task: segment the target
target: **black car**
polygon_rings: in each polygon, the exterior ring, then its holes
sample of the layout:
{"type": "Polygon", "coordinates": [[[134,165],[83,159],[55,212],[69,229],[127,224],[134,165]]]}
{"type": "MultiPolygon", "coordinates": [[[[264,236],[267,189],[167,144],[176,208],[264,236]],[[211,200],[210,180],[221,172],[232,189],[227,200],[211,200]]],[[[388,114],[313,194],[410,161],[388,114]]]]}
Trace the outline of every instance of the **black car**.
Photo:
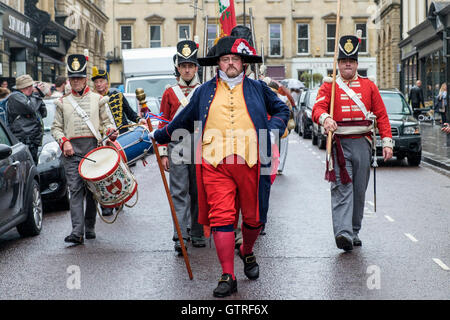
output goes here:
{"type": "MultiPolygon", "coordinates": [[[[393,152],[398,160],[402,160],[406,157],[410,166],[417,166],[420,164],[422,155],[422,147],[419,122],[414,118],[413,113],[402,93],[398,91],[386,90],[380,90],[381,96],[386,107],[389,118],[393,138],[394,146],[393,152]]],[[[377,138],[377,155],[381,157],[382,151],[381,140],[377,138]]]]}
{"type": "Polygon", "coordinates": [[[43,203],[45,208],[58,206],[57,207],[62,210],[69,210],[69,195],[64,166],[62,161],[63,157],[62,152],[58,144],[51,135],[50,130],[54,119],[55,109],[54,99],[46,99],[44,100],[47,110],[47,116],[43,119],[44,125],[44,134],[42,146],[39,149],[39,158],[37,168],[40,178],[40,186],[43,203]]]}
{"type": "Polygon", "coordinates": [[[296,126],[298,130],[299,135],[303,136],[303,138],[311,138],[312,134],[312,128],[313,124],[312,119],[312,109],[315,103],[316,98],[318,93],[318,89],[314,89],[312,90],[308,90],[305,95],[304,100],[300,105],[300,108],[295,119],[296,126]]]}
{"type": "Polygon", "coordinates": [[[43,212],[39,184],[39,174],[27,146],[17,140],[13,134],[7,129],[4,123],[0,119],[0,235],[11,229],[16,227],[20,235],[25,236],[34,236],[40,233],[42,228],[43,212]]]}

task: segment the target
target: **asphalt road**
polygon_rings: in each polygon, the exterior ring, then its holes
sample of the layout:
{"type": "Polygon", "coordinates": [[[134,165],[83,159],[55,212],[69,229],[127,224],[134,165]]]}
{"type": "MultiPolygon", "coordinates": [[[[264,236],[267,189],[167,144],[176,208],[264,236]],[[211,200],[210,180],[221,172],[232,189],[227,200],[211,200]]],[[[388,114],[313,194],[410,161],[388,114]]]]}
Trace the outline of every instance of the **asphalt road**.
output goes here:
{"type": "MultiPolygon", "coordinates": [[[[360,235],[364,245],[348,254],[336,248],[332,232],[329,185],[324,179],[325,152],[292,132],[290,138],[288,158],[283,176],[279,176],[272,187],[267,234],[259,238],[254,249],[261,269],[260,278],[254,282],[245,278],[241,260],[236,256],[235,266],[239,292],[226,299],[260,300],[335,299],[450,299],[450,209],[450,178],[424,165],[414,168],[394,160],[377,169],[377,213],[373,209],[373,183],[371,179],[367,193],[365,217],[360,235]]],[[[138,203],[132,208],[127,208],[112,226],[97,219],[97,240],[85,240],[85,245],[70,247],[62,239],[71,232],[69,212],[49,212],[45,214],[42,234],[32,238],[21,238],[14,229],[0,237],[0,299],[162,299],[166,300],[189,299],[198,300],[213,299],[212,292],[221,273],[213,242],[205,248],[194,248],[188,242],[188,251],[194,279],[189,280],[184,261],[173,251],[171,215],[157,166],[153,155],[145,168],[140,161],[133,170],[139,184],[138,203]]]]}

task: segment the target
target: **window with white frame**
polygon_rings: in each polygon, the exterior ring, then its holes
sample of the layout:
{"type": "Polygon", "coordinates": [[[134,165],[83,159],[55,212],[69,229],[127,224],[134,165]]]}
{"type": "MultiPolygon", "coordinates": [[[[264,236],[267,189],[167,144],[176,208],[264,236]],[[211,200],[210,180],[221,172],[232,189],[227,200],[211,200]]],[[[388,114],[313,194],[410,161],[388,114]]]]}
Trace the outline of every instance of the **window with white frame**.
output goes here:
{"type": "Polygon", "coordinates": [[[150,25],[150,47],[153,48],[161,47],[161,25],[150,25]]]}
{"type": "Polygon", "coordinates": [[[179,41],[184,40],[189,40],[190,38],[190,25],[188,24],[179,24],[178,27],[178,39],[179,41]]]}
{"type": "Polygon", "coordinates": [[[326,28],[326,43],[327,53],[334,53],[335,47],[336,26],[336,24],[334,23],[327,23],[326,28]]]}
{"type": "Polygon", "coordinates": [[[281,50],[282,46],[282,37],[281,24],[269,24],[269,56],[281,56],[282,54],[281,50]]]}
{"type": "Polygon", "coordinates": [[[132,47],[132,26],[130,25],[121,25],[120,28],[120,36],[121,48],[124,49],[131,49],[132,47]]]}
{"type": "Polygon", "coordinates": [[[297,54],[308,54],[309,52],[309,24],[299,23],[297,25],[297,54]]]}
{"type": "Polygon", "coordinates": [[[214,42],[218,35],[218,25],[216,24],[208,24],[207,29],[207,47],[208,49],[212,47],[214,44],[214,42]]]}
{"type": "Polygon", "coordinates": [[[365,23],[356,23],[355,26],[355,32],[356,34],[357,30],[361,30],[362,31],[360,47],[359,48],[359,53],[367,53],[368,49],[367,36],[367,24],[365,23]]]}

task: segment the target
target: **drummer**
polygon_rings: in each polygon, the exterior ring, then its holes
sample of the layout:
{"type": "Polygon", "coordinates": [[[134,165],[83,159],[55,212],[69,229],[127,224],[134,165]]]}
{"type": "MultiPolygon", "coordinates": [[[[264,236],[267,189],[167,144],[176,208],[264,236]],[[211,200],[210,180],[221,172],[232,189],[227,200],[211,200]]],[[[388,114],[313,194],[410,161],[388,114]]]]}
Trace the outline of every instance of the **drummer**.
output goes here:
{"type": "Polygon", "coordinates": [[[87,63],[86,56],[79,54],[74,54],[67,57],[67,67],[69,80],[71,87],[71,93],[54,101],[56,106],[54,120],[51,130],[51,134],[58,143],[64,154],[63,162],[70,193],[70,209],[72,224],[72,232],[65,238],[65,242],[79,244],[84,243],[84,236],[88,239],[96,238],[95,230],[96,214],[96,204],[92,194],[85,186],[84,179],[79,175],[78,168],[81,158],[93,149],[97,147],[101,138],[99,131],[101,127],[105,129],[111,140],[115,140],[118,135],[106,111],[105,104],[108,99],[96,93],[92,92],[87,84],[87,77],[86,73],[87,63]],[[84,209],[84,199],[87,203],[84,209]]]}
{"type": "MultiPolygon", "coordinates": [[[[91,80],[94,82],[95,91],[104,97],[109,96],[108,104],[110,113],[109,114],[113,119],[117,128],[119,128],[119,133],[122,134],[129,130],[128,121],[135,122],[144,125],[146,124],[146,120],[141,118],[137,114],[130,106],[127,100],[119,90],[114,88],[110,88],[109,75],[107,71],[93,67],[91,80]]],[[[113,208],[102,208],[102,216],[109,216],[113,215],[113,208]]]]}
{"type": "Polygon", "coordinates": [[[127,100],[124,96],[118,89],[114,88],[110,88],[109,75],[107,71],[93,67],[92,72],[92,76],[91,80],[93,81],[95,90],[98,93],[103,96],[109,96],[108,104],[116,126],[118,129],[120,126],[124,126],[118,130],[120,134],[122,134],[128,131],[129,127],[127,127],[129,121],[145,125],[147,120],[140,118],[135,111],[131,108],[127,100]]]}

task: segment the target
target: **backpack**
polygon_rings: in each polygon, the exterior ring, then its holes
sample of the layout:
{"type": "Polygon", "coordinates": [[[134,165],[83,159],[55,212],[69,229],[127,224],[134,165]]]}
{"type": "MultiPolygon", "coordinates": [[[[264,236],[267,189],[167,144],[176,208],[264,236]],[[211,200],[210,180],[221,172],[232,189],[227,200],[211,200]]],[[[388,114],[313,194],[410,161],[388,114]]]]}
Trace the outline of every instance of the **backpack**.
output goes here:
{"type": "Polygon", "coordinates": [[[8,98],[6,98],[0,101],[0,118],[7,126],[8,124],[8,116],[7,111],[8,113],[7,107],[8,109],[7,101],[8,103],[8,98]]]}

